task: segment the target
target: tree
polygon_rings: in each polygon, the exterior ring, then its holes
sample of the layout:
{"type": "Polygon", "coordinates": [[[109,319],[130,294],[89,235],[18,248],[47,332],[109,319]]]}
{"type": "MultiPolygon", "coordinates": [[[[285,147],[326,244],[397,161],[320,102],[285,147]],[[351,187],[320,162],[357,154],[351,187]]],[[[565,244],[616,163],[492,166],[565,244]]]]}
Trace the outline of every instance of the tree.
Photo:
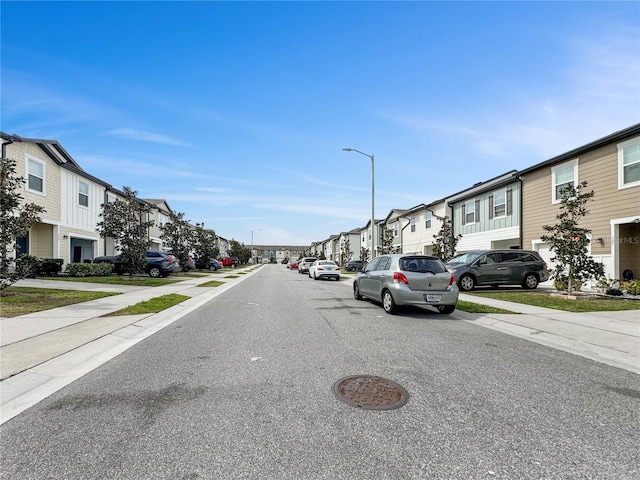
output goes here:
{"type": "Polygon", "coordinates": [[[381,254],[394,253],[395,249],[393,246],[394,234],[393,230],[385,227],[382,232],[381,247],[381,254]]]}
{"type": "Polygon", "coordinates": [[[184,220],[184,213],[173,213],[169,213],[170,221],[161,227],[162,232],[160,238],[164,241],[171,252],[179,261],[182,268],[185,269],[190,255],[193,248],[194,238],[194,232],[188,221],[184,220]]]}
{"type": "Polygon", "coordinates": [[[26,262],[26,255],[20,255],[19,247],[16,243],[17,238],[26,236],[33,224],[40,221],[40,215],[46,211],[43,207],[33,203],[23,203],[23,198],[19,190],[25,181],[24,177],[17,176],[16,171],[17,164],[15,160],[3,157],[0,161],[0,275],[0,291],[24,277],[29,273],[31,262],[26,262]]]}
{"type": "Polygon", "coordinates": [[[97,223],[96,231],[103,237],[110,237],[114,239],[115,248],[120,252],[120,258],[127,273],[132,274],[138,274],[144,272],[146,265],[146,251],[152,246],[148,236],[148,229],[154,225],[154,221],[148,219],[151,209],[150,205],[136,197],[137,192],[128,187],[123,187],[124,200],[119,199],[103,204],[100,216],[103,220],[97,223]]]}
{"type": "Polygon", "coordinates": [[[244,244],[234,240],[230,240],[230,247],[228,251],[230,256],[238,258],[239,263],[243,264],[247,263],[251,257],[252,253],[250,248],[246,248],[244,244]]]}
{"type": "Polygon", "coordinates": [[[201,269],[209,269],[210,259],[218,258],[219,254],[219,248],[215,246],[216,240],[215,230],[205,229],[204,223],[196,223],[196,227],[193,233],[193,249],[195,257],[196,268],[201,269]]]}
{"type": "Polygon", "coordinates": [[[554,225],[545,225],[541,228],[549,234],[542,235],[541,239],[549,244],[549,248],[553,255],[550,259],[556,264],[551,273],[551,278],[555,280],[556,285],[566,285],[568,293],[572,294],[574,286],[579,286],[587,280],[599,278],[604,275],[604,268],[603,264],[594,260],[588,253],[589,240],[588,235],[592,230],[578,226],[579,221],[588,214],[587,203],[595,194],[593,190],[588,192],[584,191],[589,183],[585,181],[576,186],[570,184],[563,188],[561,195],[560,212],[555,216],[558,222],[554,225]]]}
{"type": "Polygon", "coordinates": [[[360,254],[360,260],[361,258],[364,262],[368,262],[370,260],[369,257],[369,249],[365,248],[366,247],[361,247],[360,254]]]}
{"type": "Polygon", "coordinates": [[[341,253],[341,259],[343,264],[346,262],[350,261],[352,259],[353,253],[350,249],[350,241],[348,235],[344,240],[342,244],[341,253]]]}
{"type": "Polygon", "coordinates": [[[443,261],[445,261],[455,256],[457,243],[462,238],[462,234],[454,235],[452,223],[448,216],[441,217],[434,214],[433,216],[437,218],[441,223],[441,228],[437,234],[432,236],[435,240],[433,247],[433,251],[434,255],[443,261]]]}

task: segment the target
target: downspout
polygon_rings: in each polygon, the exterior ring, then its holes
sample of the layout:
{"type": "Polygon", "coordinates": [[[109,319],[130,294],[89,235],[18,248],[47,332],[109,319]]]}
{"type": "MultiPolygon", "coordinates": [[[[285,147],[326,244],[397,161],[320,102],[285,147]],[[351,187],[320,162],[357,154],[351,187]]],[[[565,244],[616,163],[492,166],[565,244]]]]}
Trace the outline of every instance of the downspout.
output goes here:
{"type": "Polygon", "coordinates": [[[519,183],[519,206],[518,210],[519,210],[518,216],[519,224],[519,248],[521,249],[525,248],[523,246],[523,186],[522,177],[518,174],[517,179],[519,183]]]}

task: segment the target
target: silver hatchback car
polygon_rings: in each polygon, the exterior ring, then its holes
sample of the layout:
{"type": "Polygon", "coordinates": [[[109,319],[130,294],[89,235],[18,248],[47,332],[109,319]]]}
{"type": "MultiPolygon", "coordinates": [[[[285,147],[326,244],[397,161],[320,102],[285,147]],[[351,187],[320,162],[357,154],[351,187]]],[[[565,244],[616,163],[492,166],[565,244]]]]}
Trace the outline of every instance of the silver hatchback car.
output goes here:
{"type": "Polygon", "coordinates": [[[393,314],[397,312],[399,306],[409,305],[420,306],[432,306],[436,308],[442,313],[449,314],[454,311],[458,300],[459,290],[454,277],[445,267],[441,260],[436,257],[421,255],[399,254],[390,254],[378,257],[367,264],[363,270],[356,275],[353,286],[355,300],[361,300],[365,297],[375,301],[381,302],[386,313],[393,314]]]}

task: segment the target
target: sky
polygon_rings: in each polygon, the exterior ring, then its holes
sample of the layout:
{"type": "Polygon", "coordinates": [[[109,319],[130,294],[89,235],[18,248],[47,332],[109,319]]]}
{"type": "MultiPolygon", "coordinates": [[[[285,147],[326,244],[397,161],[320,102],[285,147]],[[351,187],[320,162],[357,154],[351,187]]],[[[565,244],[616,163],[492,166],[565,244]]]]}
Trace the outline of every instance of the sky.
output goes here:
{"type": "Polygon", "coordinates": [[[371,217],[371,154],[375,160],[375,215],[378,220],[392,211],[430,203],[517,168],[521,170],[640,122],[640,2],[482,2],[311,2],[225,2],[207,1],[185,2],[19,2],[1,1],[1,73],[0,128],[7,134],[58,141],[86,172],[118,188],[131,187],[140,198],[165,199],[173,210],[194,224],[203,223],[224,238],[255,245],[306,245],[366,225],[371,217]]]}

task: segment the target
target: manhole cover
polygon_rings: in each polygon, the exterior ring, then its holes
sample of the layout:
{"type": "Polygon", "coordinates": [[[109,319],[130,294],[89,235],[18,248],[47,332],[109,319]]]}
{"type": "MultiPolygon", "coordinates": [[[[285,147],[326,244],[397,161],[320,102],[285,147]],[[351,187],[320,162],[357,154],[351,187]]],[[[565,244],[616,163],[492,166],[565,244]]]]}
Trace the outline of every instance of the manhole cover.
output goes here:
{"type": "Polygon", "coordinates": [[[350,405],[367,410],[388,410],[400,408],[408,402],[408,393],[405,388],[390,380],[381,377],[366,375],[357,375],[343,378],[335,383],[333,387],[334,392],[339,399],[350,405]]]}

